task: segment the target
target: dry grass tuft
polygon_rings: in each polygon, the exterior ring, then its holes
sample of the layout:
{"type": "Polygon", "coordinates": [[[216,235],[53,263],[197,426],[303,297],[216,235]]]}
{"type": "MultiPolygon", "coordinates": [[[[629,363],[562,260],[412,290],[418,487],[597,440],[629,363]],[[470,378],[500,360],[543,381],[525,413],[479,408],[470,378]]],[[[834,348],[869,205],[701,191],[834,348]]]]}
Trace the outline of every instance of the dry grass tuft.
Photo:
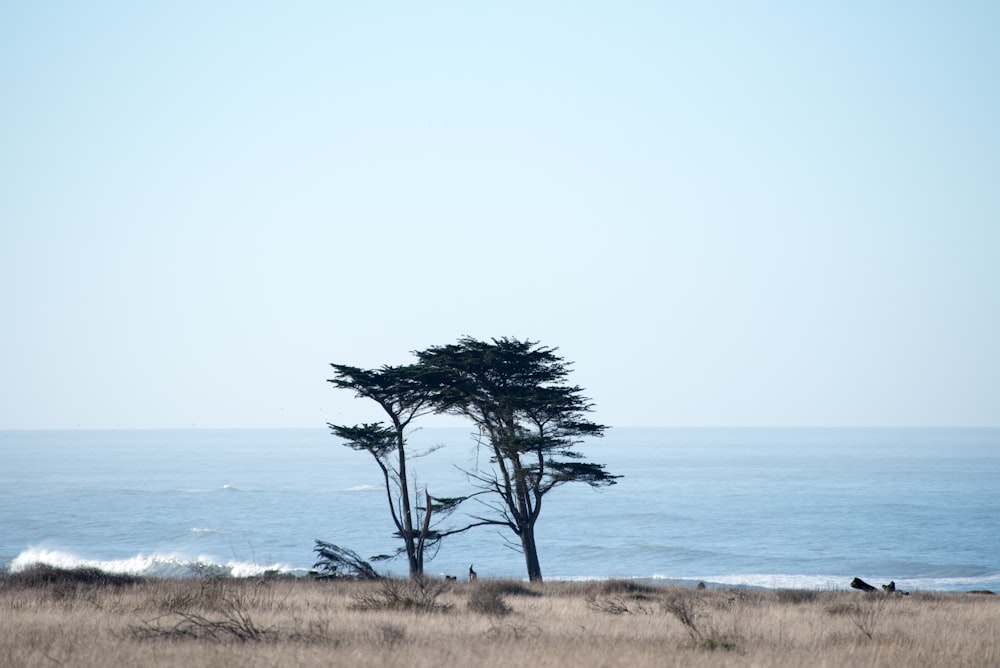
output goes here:
{"type": "Polygon", "coordinates": [[[821,593],[815,590],[779,589],[773,592],[777,600],[782,603],[795,604],[814,603],[820,597],[821,593]]]}
{"type": "Polygon", "coordinates": [[[122,580],[89,572],[33,571],[0,578],[0,665],[16,668],[32,666],[252,666],[405,665],[420,668],[443,665],[503,666],[520,663],[544,667],[591,665],[666,666],[874,666],[1000,666],[999,596],[917,593],[905,598],[848,591],[782,592],[644,586],[629,582],[529,584],[497,581],[458,583],[433,580],[370,582],[258,579],[122,580]]]}

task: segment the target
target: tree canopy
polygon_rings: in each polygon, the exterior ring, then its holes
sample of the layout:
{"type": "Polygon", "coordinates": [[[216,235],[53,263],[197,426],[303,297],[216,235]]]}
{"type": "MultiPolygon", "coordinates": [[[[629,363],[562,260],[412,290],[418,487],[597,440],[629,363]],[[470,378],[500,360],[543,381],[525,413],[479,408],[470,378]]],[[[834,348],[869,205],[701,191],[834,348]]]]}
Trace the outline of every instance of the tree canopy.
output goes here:
{"type": "Polygon", "coordinates": [[[603,465],[579,461],[584,455],[574,448],[587,437],[602,437],[606,427],[586,419],[592,408],[581,387],[565,383],[570,367],[553,349],[533,341],[503,338],[485,342],[466,336],[454,344],[429,348],[416,353],[436,410],[466,417],[477,427],[481,442],[490,452],[490,468],[469,473],[480,489],[492,495],[495,516],[477,519],[507,526],[520,540],[530,580],[542,580],[534,531],[546,494],[564,483],[581,482],[596,487],[612,485],[617,477],[606,472],[603,465]]]}
{"type": "Polygon", "coordinates": [[[607,428],[586,418],[593,408],[580,387],[567,382],[570,364],[557,354],[557,350],[532,341],[505,337],[483,341],[464,336],[456,343],[415,352],[418,361],[414,365],[366,370],[334,363],[336,375],[330,382],[380,404],[392,424],[330,425],[332,431],[353,449],[370,452],[383,472],[391,513],[409,560],[411,576],[423,573],[423,553],[428,543],[479,525],[505,526],[518,538],[531,581],[542,580],[534,530],[546,495],[558,486],[576,481],[595,487],[613,485],[617,477],[605,471],[604,465],[585,461],[576,447],[587,438],[602,436],[607,428]],[[463,416],[475,425],[478,445],[489,451],[488,464],[466,472],[477,491],[466,496],[434,502],[427,491],[424,508],[415,508],[407,480],[406,431],[416,418],[431,412],[463,416]],[[437,508],[450,511],[460,503],[475,496],[489,511],[471,516],[474,521],[463,528],[435,533],[429,526],[431,513],[437,508]]]}
{"type": "MultiPolygon", "coordinates": [[[[419,494],[418,490],[410,488],[406,444],[406,431],[414,419],[433,410],[427,393],[420,389],[417,379],[419,374],[414,367],[385,366],[379,369],[367,370],[345,365],[331,364],[337,375],[328,381],[338,388],[353,390],[358,397],[371,399],[381,406],[392,424],[388,426],[381,422],[350,426],[329,424],[332,433],[342,439],[347,447],[369,453],[377,463],[382,473],[391,516],[403,544],[402,551],[406,554],[411,578],[423,575],[425,551],[429,545],[436,545],[441,536],[430,528],[430,522],[435,506],[429,491],[424,490],[424,504],[421,508],[415,501],[419,494]]],[[[448,503],[437,505],[438,509],[451,511],[457,503],[449,498],[448,503]]]]}

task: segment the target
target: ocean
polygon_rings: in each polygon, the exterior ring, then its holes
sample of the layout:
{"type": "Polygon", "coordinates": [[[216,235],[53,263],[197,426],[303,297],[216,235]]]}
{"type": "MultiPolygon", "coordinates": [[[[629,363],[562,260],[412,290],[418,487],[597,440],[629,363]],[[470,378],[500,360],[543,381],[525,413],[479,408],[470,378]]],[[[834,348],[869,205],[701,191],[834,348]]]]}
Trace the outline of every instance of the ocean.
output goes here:
{"type": "MultiPolygon", "coordinates": [[[[615,486],[597,490],[581,485],[565,485],[545,497],[537,534],[542,573],[547,580],[579,580],[615,577],[721,586],[844,589],[855,576],[877,585],[892,580],[902,589],[935,591],[1000,590],[1000,429],[661,429],[617,428],[581,447],[587,457],[622,477],[615,486]]],[[[189,577],[208,572],[250,576],[270,569],[305,575],[315,563],[314,541],[319,538],[351,549],[364,557],[393,552],[397,546],[379,470],[368,454],[349,450],[323,429],[294,430],[30,431],[0,431],[0,569],[17,570],[35,562],[168,577],[189,577]]],[[[422,429],[411,435],[411,473],[436,496],[456,495],[468,490],[465,474],[477,457],[469,429],[422,429]]],[[[472,563],[481,577],[525,578],[524,558],[511,546],[512,535],[484,527],[447,539],[425,569],[432,575],[464,575],[472,563]]],[[[377,563],[387,574],[406,575],[405,559],[377,563]]],[[[465,518],[462,509],[441,527],[458,526],[465,518]]],[[[485,506],[469,505],[468,513],[483,514],[485,506]]]]}

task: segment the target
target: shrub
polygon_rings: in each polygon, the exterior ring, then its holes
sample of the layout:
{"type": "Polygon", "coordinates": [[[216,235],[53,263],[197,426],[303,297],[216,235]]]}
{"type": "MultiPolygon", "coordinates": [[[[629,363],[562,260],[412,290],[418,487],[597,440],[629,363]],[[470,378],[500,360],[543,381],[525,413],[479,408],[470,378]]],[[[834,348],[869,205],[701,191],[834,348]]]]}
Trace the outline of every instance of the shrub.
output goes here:
{"type": "Polygon", "coordinates": [[[718,649],[722,649],[727,651],[735,649],[736,645],[734,643],[727,640],[710,636],[704,638],[698,642],[696,646],[700,649],[704,649],[712,651],[718,649]]]}
{"type": "Polygon", "coordinates": [[[700,643],[706,636],[702,628],[701,620],[708,617],[704,610],[705,606],[704,602],[697,592],[682,588],[675,588],[668,591],[661,604],[664,611],[671,615],[680,622],[695,644],[700,643]]]}
{"type": "Polygon", "coordinates": [[[610,579],[601,582],[598,586],[598,593],[605,595],[626,595],[631,598],[644,598],[656,592],[658,588],[631,580],[621,579],[610,579]]]}
{"type": "Polygon", "coordinates": [[[132,575],[108,573],[96,568],[85,567],[69,569],[60,568],[38,563],[18,572],[6,575],[3,579],[9,586],[30,587],[44,587],[72,585],[99,586],[107,586],[122,587],[140,582],[141,578],[132,575]]]}
{"type": "Polygon", "coordinates": [[[492,617],[505,617],[513,611],[503,597],[496,589],[485,587],[477,587],[471,591],[468,599],[467,606],[470,611],[492,617]]]}
{"type": "Polygon", "coordinates": [[[537,597],[543,595],[538,590],[515,580],[481,580],[476,583],[477,588],[488,590],[502,596],[516,596],[537,597]]]}
{"type": "Polygon", "coordinates": [[[447,586],[446,584],[426,578],[419,578],[411,580],[386,579],[380,579],[378,589],[355,596],[353,608],[359,610],[411,610],[419,612],[439,612],[449,610],[450,606],[438,603],[437,599],[447,586]]]}
{"type": "Polygon", "coordinates": [[[632,611],[622,597],[606,598],[599,598],[595,597],[588,599],[588,606],[595,611],[619,615],[632,613],[632,611]]]}
{"type": "Polygon", "coordinates": [[[274,629],[261,627],[252,619],[251,610],[263,607],[259,586],[248,593],[241,587],[221,588],[217,591],[218,599],[211,602],[218,606],[217,615],[210,617],[183,609],[192,605],[192,599],[185,597],[178,597],[172,600],[179,607],[173,608],[167,616],[129,627],[133,636],[139,639],[184,638],[207,640],[217,642],[236,640],[241,642],[260,641],[275,633],[274,629]]]}
{"type": "Polygon", "coordinates": [[[868,639],[872,639],[876,627],[880,620],[886,604],[886,597],[877,595],[865,595],[862,600],[856,602],[848,611],[848,616],[854,624],[868,639]]]}

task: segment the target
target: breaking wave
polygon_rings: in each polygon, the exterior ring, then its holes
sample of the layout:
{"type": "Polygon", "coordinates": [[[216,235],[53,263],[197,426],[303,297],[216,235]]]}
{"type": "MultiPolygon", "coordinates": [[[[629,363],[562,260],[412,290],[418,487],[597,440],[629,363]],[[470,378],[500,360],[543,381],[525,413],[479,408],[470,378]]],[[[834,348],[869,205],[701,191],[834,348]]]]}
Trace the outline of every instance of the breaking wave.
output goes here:
{"type": "Polygon", "coordinates": [[[244,561],[217,562],[209,557],[202,556],[192,559],[179,555],[153,554],[149,555],[139,554],[127,558],[111,559],[90,558],[63,551],[32,547],[24,550],[7,565],[8,571],[16,573],[37,564],[67,569],[82,568],[95,568],[108,573],[124,574],[151,577],[177,578],[211,576],[224,577],[252,577],[274,572],[299,576],[308,574],[309,569],[281,563],[263,565],[244,561]]]}
{"type": "MultiPolygon", "coordinates": [[[[311,568],[283,563],[262,564],[235,560],[225,562],[206,556],[191,557],[180,554],[137,554],[126,558],[104,559],[84,556],[68,551],[30,546],[3,566],[2,570],[16,573],[37,564],[61,568],[95,568],[108,573],[167,578],[224,577],[256,577],[270,572],[304,577],[311,568]]],[[[636,576],[629,579],[663,585],[693,586],[700,581],[711,587],[743,587],[759,589],[842,590],[850,589],[851,576],[829,575],[748,573],[740,574],[694,576],[682,575],[678,576],[658,574],[651,576],[636,576]]],[[[876,585],[895,580],[897,588],[906,591],[933,591],[952,592],[1000,589],[1000,572],[972,576],[903,578],[862,574],[863,579],[876,585]]],[[[606,580],[607,576],[550,576],[547,580],[579,582],[606,580]]],[[[212,531],[196,528],[191,531],[212,531]]]]}

